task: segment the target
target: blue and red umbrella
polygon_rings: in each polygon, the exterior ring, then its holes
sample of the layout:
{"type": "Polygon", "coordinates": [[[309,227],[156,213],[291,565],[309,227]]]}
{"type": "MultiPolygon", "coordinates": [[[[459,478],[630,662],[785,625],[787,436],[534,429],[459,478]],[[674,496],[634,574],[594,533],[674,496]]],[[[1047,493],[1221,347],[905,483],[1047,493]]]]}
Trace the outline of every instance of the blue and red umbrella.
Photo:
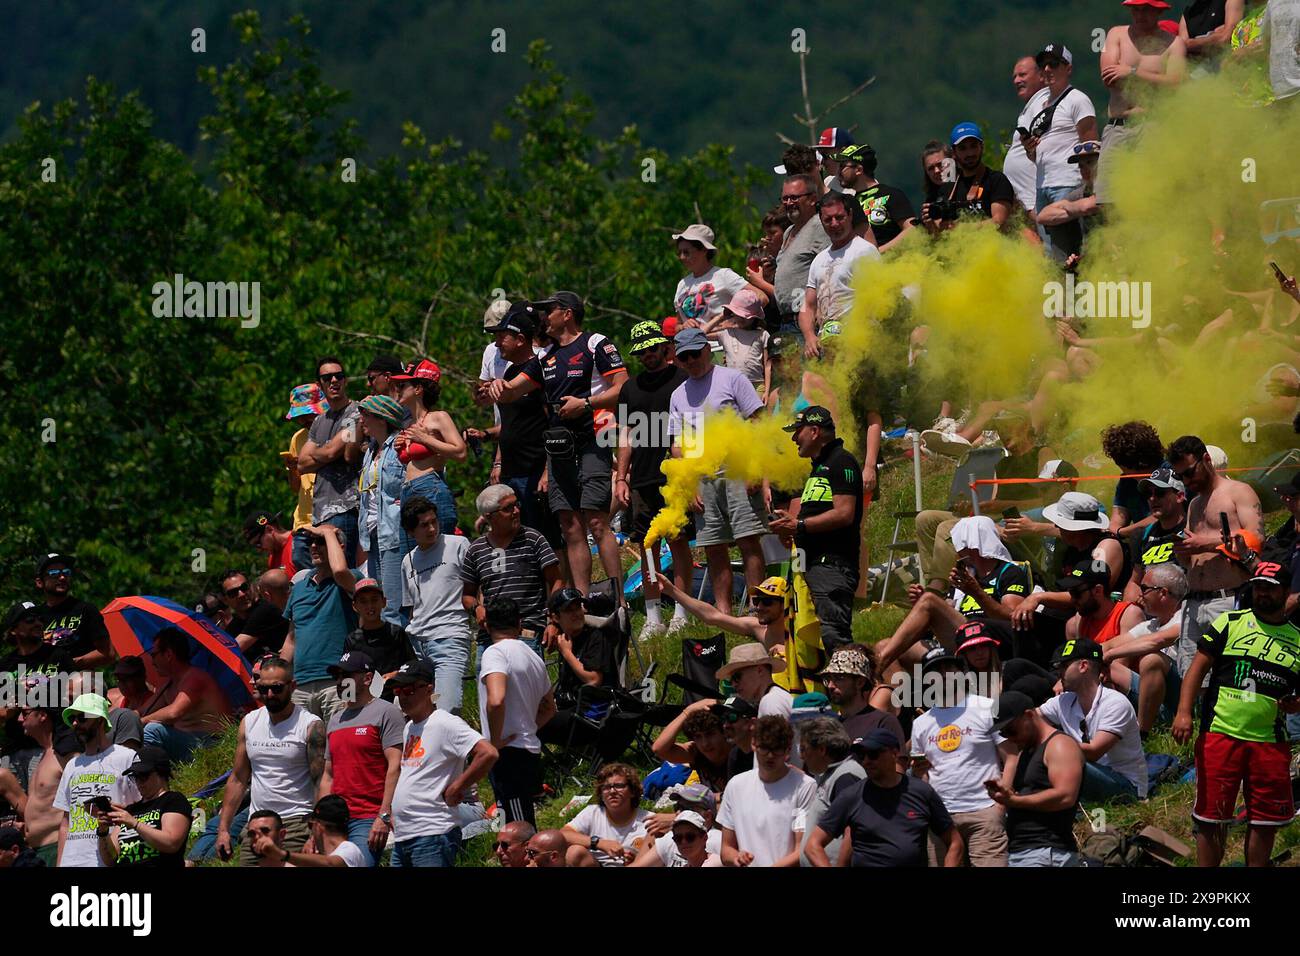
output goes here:
{"type": "Polygon", "coordinates": [[[156,633],[168,627],[175,627],[189,637],[192,654],[190,663],[212,677],[236,713],[257,705],[252,686],[251,668],[234,639],[200,614],[165,598],[150,596],[127,596],[113,599],[102,611],[112,644],[119,656],[142,656],[152,676],[152,665],[147,654],[152,649],[156,633]]]}

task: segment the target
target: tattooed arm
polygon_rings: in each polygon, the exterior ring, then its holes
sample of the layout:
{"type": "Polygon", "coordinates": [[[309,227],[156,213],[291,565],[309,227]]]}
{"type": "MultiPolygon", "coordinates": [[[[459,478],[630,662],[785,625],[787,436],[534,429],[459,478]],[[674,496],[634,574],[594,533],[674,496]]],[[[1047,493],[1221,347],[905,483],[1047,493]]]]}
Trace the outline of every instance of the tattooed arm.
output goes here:
{"type": "Polygon", "coordinates": [[[318,720],[312,724],[309,730],[306,744],[310,777],[316,785],[316,800],[323,796],[322,787],[324,780],[327,745],[326,725],[323,721],[318,720]]]}

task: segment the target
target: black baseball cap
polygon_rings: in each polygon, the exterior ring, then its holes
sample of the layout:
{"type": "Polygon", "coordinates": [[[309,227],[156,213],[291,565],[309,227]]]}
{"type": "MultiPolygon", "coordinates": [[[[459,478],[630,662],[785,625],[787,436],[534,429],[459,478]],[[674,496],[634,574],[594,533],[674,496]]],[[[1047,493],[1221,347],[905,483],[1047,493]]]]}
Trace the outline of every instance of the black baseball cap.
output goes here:
{"type": "MultiPolygon", "coordinates": [[[[409,686],[421,683],[433,684],[435,679],[434,669],[430,662],[422,660],[414,660],[403,664],[393,676],[388,679],[387,684],[393,686],[409,686]]],[[[435,701],[438,695],[435,693],[433,697],[435,701]]]]}
{"type": "Polygon", "coordinates": [[[557,291],[547,298],[535,301],[533,304],[542,315],[549,311],[548,306],[558,305],[562,308],[573,310],[575,320],[581,322],[585,315],[583,300],[577,294],[570,291],[557,291]]]}
{"type": "Polygon", "coordinates": [[[1019,691],[1009,690],[999,695],[997,703],[997,716],[993,724],[993,729],[1000,733],[1014,720],[1034,708],[1035,704],[1029,696],[1019,691]]]}
{"type": "Polygon", "coordinates": [[[75,569],[75,560],[72,555],[61,553],[48,553],[42,557],[38,563],[37,570],[37,576],[43,575],[50,566],[58,564],[66,565],[69,569],[75,569]]]}
{"type": "Polygon", "coordinates": [[[1109,585],[1110,575],[1109,569],[1105,562],[1098,559],[1090,559],[1078,563],[1070,573],[1059,578],[1056,585],[1058,591],[1071,591],[1082,586],[1109,585]]]}
{"type": "Polygon", "coordinates": [[[798,412],[791,423],[783,427],[782,431],[793,432],[806,425],[812,425],[830,428],[834,428],[834,422],[830,411],[822,406],[812,405],[798,412]]]}
{"type": "Polygon", "coordinates": [[[401,373],[404,367],[397,357],[390,353],[380,353],[375,356],[365,371],[370,372],[375,372],[389,375],[401,373]]]}
{"type": "Polygon", "coordinates": [[[757,706],[751,702],[735,694],[710,707],[710,712],[730,722],[742,719],[756,718],[758,714],[757,706]]]}
{"type": "Polygon", "coordinates": [[[902,745],[897,735],[892,731],[882,726],[878,726],[868,731],[864,736],[852,740],[852,750],[856,752],[873,751],[888,749],[899,750],[902,745]]]}
{"type": "Polygon", "coordinates": [[[259,510],[250,514],[246,519],[243,526],[243,532],[246,539],[251,540],[261,535],[267,526],[277,524],[280,514],[263,510],[259,510]]]}
{"type": "Polygon", "coordinates": [[[577,602],[586,603],[586,598],[577,588],[567,587],[559,590],[552,594],[548,602],[548,611],[557,612],[577,602]]]}
{"type": "Polygon", "coordinates": [[[524,300],[512,304],[501,318],[496,325],[485,328],[485,332],[492,334],[504,331],[510,331],[531,338],[535,335],[539,323],[540,317],[536,308],[531,302],[524,300]]]}
{"type": "Polygon", "coordinates": [[[1103,657],[1103,650],[1100,644],[1087,638],[1076,638],[1066,641],[1055,653],[1050,663],[1056,666],[1078,660],[1085,660],[1100,662],[1103,657]]]}
{"type": "Polygon", "coordinates": [[[365,672],[374,672],[375,664],[369,655],[361,651],[348,651],[343,654],[337,664],[329,665],[326,669],[329,675],[336,678],[343,674],[353,674],[365,672]]]}
{"type": "Polygon", "coordinates": [[[5,616],[2,633],[6,634],[21,622],[29,618],[40,620],[36,605],[30,601],[22,601],[11,606],[5,616]]]}
{"type": "Polygon", "coordinates": [[[308,821],[314,820],[333,827],[346,830],[351,818],[347,804],[343,798],[335,794],[329,794],[319,799],[307,816],[308,821]]]}
{"type": "Polygon", "coordinates": [[[1072,55],[1066,46],[1059,43],[1048,43],[1035,57],[1036,64],[1041,67],[1045,61],[1051,59],[1058,60],[1068,65],[1072,65],[1072,55]]]}
{"type": "Polygon", "coordinates": [[[1292,574],[1288,565],[1282,562],[1271,561],[1258,563],[1249,581],[1254,582],[1285,586],[1289,586],[1292,574]]]}
{"type": "Polygon", "coordinates": [[[953,663],[966,670],[967,665],[965,660],[940,645],[929,650],[922,659],[922,672],[927,673],[937,668],[944,663],[953,663]]]}
{"type": "Polygon", "coordinates": [[[160,772],[165,776],[170,775],[171,759],[168,753],[161,747],[154,745],[145,745],[140,748],[133,762],[124,773],[134,777],[142,776],[154,772],[160,772]]]}

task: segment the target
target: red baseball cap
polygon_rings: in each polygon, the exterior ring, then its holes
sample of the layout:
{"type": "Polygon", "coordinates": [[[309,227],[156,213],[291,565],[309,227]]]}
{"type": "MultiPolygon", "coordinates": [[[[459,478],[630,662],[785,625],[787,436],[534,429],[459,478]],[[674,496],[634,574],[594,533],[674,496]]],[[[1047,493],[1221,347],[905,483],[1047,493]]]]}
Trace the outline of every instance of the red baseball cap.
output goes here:
{"type": "Polygon", "coordinates": [[[433,360],[423,359],[418,362],[407,365],[403,373],[389,376],[392,381],[428,380],[435,383],[439,381],[441,376],[440,368],[433,360]]]}
{"type": "Polygon", "coordinates": [[[1122,5],[1129,6],[1149,6],[1158,9],[1170,9],[1172,5],[1164,0],[1124,0],[1122,5]]]}

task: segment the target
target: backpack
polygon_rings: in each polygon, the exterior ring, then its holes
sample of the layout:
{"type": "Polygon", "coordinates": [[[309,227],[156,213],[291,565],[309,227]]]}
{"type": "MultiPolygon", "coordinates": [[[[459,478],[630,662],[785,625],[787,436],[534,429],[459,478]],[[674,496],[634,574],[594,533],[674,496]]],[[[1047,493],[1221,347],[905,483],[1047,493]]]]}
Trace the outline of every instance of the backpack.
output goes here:
{"type": "Polygon", "coordinates": [[[1145,849],[1131,838],[1115,828],[1107,826],[1100,831],[1091,833],[1079,849],[1085,865],[1107,867],[1134,867],[1144,865],[1145,849]]]}

